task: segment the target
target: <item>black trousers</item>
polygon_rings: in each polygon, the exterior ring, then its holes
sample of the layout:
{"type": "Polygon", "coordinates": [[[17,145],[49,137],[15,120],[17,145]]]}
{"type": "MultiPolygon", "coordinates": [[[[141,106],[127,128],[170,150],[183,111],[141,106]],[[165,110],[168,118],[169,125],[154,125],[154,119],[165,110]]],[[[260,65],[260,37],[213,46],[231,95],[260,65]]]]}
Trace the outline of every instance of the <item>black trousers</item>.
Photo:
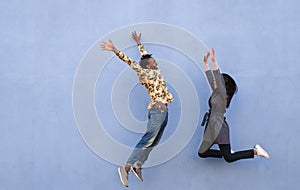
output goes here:
{"type": "Polygon", "coordinates": [[[199,153],[198,151],[198,155],[203,158],[209,157],[220,158],[224,157],[225,160],[230,163],[241,159],[245,159],[254,158],[254,153],[253,149],[246,150],[242,151],[234,152],[236,153],[231,153],[231,148],[230,144],[218,144],[220,150],[209,149],[203,153],[199,153]]]}

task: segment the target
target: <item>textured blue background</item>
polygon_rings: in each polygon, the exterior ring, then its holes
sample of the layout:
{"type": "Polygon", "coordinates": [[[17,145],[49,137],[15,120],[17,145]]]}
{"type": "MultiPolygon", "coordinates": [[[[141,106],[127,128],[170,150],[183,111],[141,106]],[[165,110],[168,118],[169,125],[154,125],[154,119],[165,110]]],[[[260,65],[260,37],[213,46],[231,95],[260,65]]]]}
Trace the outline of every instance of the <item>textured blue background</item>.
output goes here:
{"type": "MultiPolygon", "coordinates": [[[[0,116],[1,120],[0,145],[0,190],[32,189],[36,190],[65,189],[84,190],[91,189],[105,189],[109,190],[123,188],[119,180],[115,166],[101,159],[88,148],[77,130],[72,110],[72,88],[74,76],[82,58],[90,46],[101,37],[123,26],[144,22],[161,22],[181,27],[198,37],[209,47],[214,47],[217,52],[217,57],[222,70],[233,74],[239,85],[239,91],[232,104],[228,116],[231,129],[232,144],[234,150],[252,147],[256,143],[262,144],[269,152],[271,156],[270,160],[258,159],[243,161],[227,164],[224,160],[210,159],[199,159],[196,154],[203,131],[200,127],[186,148],[178,155],[167,163],[143,170],[145,181],[140,183],[130,175],[130,189],[176,189],[250,189],[296,189],[299,185],[298,177],[299,169],[299,125],[297,121],[300,98],[298,93],[300,78],[299,68],[300,36],[300,2],[296,0],[253,0],[249,1],[225,0],[156,1],[152,0],[105,1],[87,0],[62,1],[56,0],[38,1],[0,0],[0,89],[0,116]]],[[[199,100],[202,110],[206,108],[206,101],[210,93],[205,89],[199,100]]],[[[203,76],[197,91],[207,82],[203,76]]]]}

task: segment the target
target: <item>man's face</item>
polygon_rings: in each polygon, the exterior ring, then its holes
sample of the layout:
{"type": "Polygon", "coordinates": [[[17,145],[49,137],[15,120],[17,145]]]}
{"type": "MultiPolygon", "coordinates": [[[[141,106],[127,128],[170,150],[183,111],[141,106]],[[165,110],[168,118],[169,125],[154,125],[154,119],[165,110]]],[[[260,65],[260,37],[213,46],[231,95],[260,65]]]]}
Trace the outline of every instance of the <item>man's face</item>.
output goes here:
{"type": "Polygon", "coordinates": [[[148,63],[146,67],[149,69],[158,69],[157,65],[158,65],[154,58],[149,58],[148,61],[148,63]]]}

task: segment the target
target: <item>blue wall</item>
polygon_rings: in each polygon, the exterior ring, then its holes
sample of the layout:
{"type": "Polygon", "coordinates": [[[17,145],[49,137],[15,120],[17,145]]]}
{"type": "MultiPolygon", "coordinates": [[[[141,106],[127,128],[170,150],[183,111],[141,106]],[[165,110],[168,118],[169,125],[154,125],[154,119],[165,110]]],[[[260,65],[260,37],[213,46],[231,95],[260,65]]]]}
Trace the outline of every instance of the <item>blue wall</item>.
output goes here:
{"type": "MultiPolygon", "coordinates": [[[[214,47],[221,70],[233,74],[239,86],[239,91],[227,114],[231,129],[231,143],[234,150],[249,148],[258,143],[264,146],[272,157],[268,160],[260,158],[240,161],[230,164],[223,160],[198,158],[196,153],[204,130],[199,126],[185,148],[175,157],[160,165],[143,169],[145,181],[140,183],[130,175],[130,189],[221,189],[296,189],[299,185],[297,178],[300,167],[298,159],[299,151],[297,112],[300,102],[298,91],[300,79],[299,67],[300,37],[300,2],[296,0],[254,0],[250,1],[224,0],[157,1],[151,0],[139,1],[135,0],[121,1],[86,0],[64,1],[55,0],[43,1],[31,0],[27,1],[13,0],[8,1],[0,0],[0,48],[0,106],[1,127],[0,138],[0,190],[29,189],[72,189],[76,190],[99,189],[118,189],[123,188],[119,180],[115,165],[99,157],[85,142],[78,129],[73,115],[72,96],[73,81],[82,59],[90,48],[104,36],[125,26],[146,22],[166,23],[182,28],[198,38],[209,48],[214,47]]],[[[200,79],[193,82],[199,95],[200,118],[207,107],[207,99],[210,93],[202,71],[192,66],[181,65],[183,71],[193,79],[200,79]]],[[[115,133],[113,138],[125,141],[132,146],[141,135],[133,133],[126,135],[117,132],[117,128],[109,132],[115,133]],[[134,140],[126,141],[126,137],[134,140]]],[[[150,50],[161,59],[184,62],[186,58],[180,57],[165,56],[156,51],[156,47],[149,45],[150,50]]],[[[180,115],[179,102],[175,102],[170,109],[170,113],[174,119],[169,123],[178,122],[175,116],[180,115]]],[[[115,68],[108,65],[102,76],[106,76],[108,80],[113,80],[115,68]]],[[[170,124],[163,141],[174,133],[175,129],[170,124]]],[[[132,106],[134,116],[143,120],[145,116],[132,106]]],[[[98,113],[101,118],[101,100],[97,100],[98,113]]],[[[117,60],[114,62],[123,69],[127,66],[117,60]]],[[[101,90],[97,88],[96,98],[101,98],[101,90]]],[[[137,56],[136,52],[128,50],[129,55],[137,56]]],[[[134,91],[139,92],[144,90],[137,87],[134,91]]],[[[130,34],[124,34],[128,39],[130,34]]],[[[111,150],[114,155],[119,155],[111,150]]]]}

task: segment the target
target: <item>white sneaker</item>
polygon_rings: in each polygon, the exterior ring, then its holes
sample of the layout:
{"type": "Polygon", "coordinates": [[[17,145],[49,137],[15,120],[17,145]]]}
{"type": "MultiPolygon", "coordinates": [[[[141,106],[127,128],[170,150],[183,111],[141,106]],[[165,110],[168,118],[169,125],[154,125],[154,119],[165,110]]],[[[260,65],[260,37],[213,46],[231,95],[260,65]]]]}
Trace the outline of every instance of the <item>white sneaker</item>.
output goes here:
{"type": "Polygon", "coordinates": [[[125,167],[119,167],[118,170],[119,176],[122,183],[125,187],[128,187],[128,173],[125,169],[125,167]]]}
{"type": "Polygon", "coordinates": [[[254,146],[254,150],[256,150],[258,156],[261,156],[267,158],[267,159],[270,158],[269,154],[259,145],[258,144],[254,146]]]}
{"type": "Polygon", "coordinates": [[[131,167],[131,170],[135,175],[138,179],[139,181],[143,182],[142,173],[141,172],[141,168],[133,167],[131,167]]]}

